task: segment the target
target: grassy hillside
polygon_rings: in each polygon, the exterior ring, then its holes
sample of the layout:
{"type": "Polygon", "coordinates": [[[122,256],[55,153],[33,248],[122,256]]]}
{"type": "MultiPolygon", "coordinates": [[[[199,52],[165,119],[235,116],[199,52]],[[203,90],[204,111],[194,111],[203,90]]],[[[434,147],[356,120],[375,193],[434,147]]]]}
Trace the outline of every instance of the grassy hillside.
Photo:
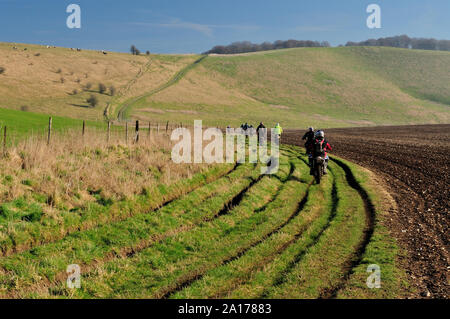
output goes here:
{"type": "Polygon", "coordinates": [[[143,109],[134,113],[142,116],[146,113],[152,116],[169,116],[168,111],[177,110],[184,113],[183,118],[202,118],[208,121],[237,124],[245,120],[255,122],[262,120],[272,123],[279,121],[290,127],[304,126],[311,124],[328,127],[337,126],[424,123],[448,123],[450,114],[448,107],[444,102],[450,98],[450,54],[443,52],[413,51],[385,48],[302,48],[234,56],[210,56],[176,85],[149,98],[146,102],[139,105],[143,109]],[[165,114],[158,113],[165,110],[165,114]]]}
{"type": "Polygon", "coordinates": [[[44,46],[6,43],[0,43],[0,66],[6,69],[4,73],[0,75],[0,107],[14,109],[24,109],[34,112],[94,120],[101,120],[109,102],[114,106],[164,83],[174,74],[192,60],[192,56],[163,56],[159,55],[141,56],[109,52],[105,55],[97,51],[78,51],[65,48],[48,48],[44,46]],[[99,99],[99,104],[94,108],[90,108],[86,100],[92,94],[99,99]],[[103,95],[98,92],[98,83],[102,83],[109,89],[103,95]],[[109,90],[112,85],[116,90],[115,96],[111,96],[109,90]],[[91,88],[86,89],[86,84],[91,84],[91,88]],[[16,46],[17,50],[12,49],[16,46]]]}
{"type": "Polygon", "coordinates": [[[347,48],[349,49],[338,51],[342,54],[346,54],[357,60],[359,65],[365,65],[369,71],[384,79],[393,83],[405,92],[417,98],[432,101],[450,106],[450,92],[449,88],[450,78],[450,58],[448,52],[438,51],[429,51],[409,50],[390,48],[347,48]]]}
{"type": "Polygon", "coordinates": [[[261,120],[272,126],[276,121],[289,128],[309,126],[334,127],[397,124],[450,123],[450,52],[441,52],[370,47],[332,48],[299,48],[230,56],[209,56],[201,60],[195,55],[165,55],[133,56],[128,54],[110,53],[106,55],[93,51],[74,52],[69,49],[21,45],[14,51],[11,44],[0,44],[0,66],[7,68],[0,78],[0,107],[16,109],[23,108],[35,112],[87,119],[103,119],[105,112],[110,119],[134,118],[149,121],[191,122],[195,119],[201,119],[208,125],[237,125],[245,121],[256,124],[261,120]],[[98,93],[98,83],[118,88],[115,96],[98,93]],[[87,108],[86,97],[95,94],[101,102],[96,108],[87,108]],[[83,89],[87,83],[93,84],[90,90],[83,89]],[[77,94],[70,94],[74,89],[78,90],[77,94]]]}

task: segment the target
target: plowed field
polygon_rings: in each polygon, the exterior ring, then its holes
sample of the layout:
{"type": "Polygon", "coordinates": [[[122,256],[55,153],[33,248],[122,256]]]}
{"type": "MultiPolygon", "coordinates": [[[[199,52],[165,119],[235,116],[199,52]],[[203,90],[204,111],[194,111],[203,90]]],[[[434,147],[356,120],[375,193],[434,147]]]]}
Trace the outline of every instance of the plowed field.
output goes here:
{"type": "MultiPolygon", "coordinates": [[[[450,175],[449,164],[450,142],[450,125],[429,125],[425,126],[411,126],[339,129],[326,130],[326,136],[333,148],[333,153],[370,169],[382,178],[386,187],[397,203],[397,208],[387,220],[390,231],[407,253],[401,262],[409,274],[412,282],[418,289],[418,296],[447,298],[450,296],[449,289],[449,215],[450,175]]],[[[303,132],[287,131],[282,142],[297,145],[304,145],[300,139],[303,132]]]]}

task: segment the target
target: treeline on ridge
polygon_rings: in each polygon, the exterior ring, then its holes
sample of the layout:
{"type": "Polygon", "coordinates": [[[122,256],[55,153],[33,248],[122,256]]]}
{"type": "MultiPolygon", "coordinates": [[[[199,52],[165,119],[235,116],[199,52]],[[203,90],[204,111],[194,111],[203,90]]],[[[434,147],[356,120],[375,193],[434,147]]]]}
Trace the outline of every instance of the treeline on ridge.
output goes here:
{"type": "Polygon", "coordinates": [[[365,41],[359,42],[347,42],[346,46],[378,46],[391,47],[413,49],[429,50],[433,50],[450,51],[450,40],[439,40],[432,38],[411,38],[406,35],[397,36],[375,39],[370,39],[365,41]]]}
{"type": "Polygon", "coordinates": [[[269,42],[265,42],[261,44],[255,44],[248,41],[236,42],[226,46],[220,45],[214,47],[210,50],[203,54],[232,54],[252,52],[272,50],[291,48],[304,47],[330,47],[330,44],[326,41],[321,42],[317,41],[305,40],[289,40],[285,41],[279,40],[272,43],[269,42]]]}
{"type": "MultiPolygon", "coordinates": [[[[255,44],[249,41],[235,42],[229,45],[219,45],[202,54],[233,54],[272,50],[303,47],[331,47],[328,41],[295,40],[285,40],[287,41],[278,40],[272,43],[266,42],[259,44],[255,44]]],[[[365,41],[357,42],[348,41],[345,46],[378,46],[412,49],[433,50],[450,51],[450,40],[439,40],[432,38],[411,38],[406,35],[401,35],[399,36],[388,37],[376,39],[369,39],[365,41]]]]}

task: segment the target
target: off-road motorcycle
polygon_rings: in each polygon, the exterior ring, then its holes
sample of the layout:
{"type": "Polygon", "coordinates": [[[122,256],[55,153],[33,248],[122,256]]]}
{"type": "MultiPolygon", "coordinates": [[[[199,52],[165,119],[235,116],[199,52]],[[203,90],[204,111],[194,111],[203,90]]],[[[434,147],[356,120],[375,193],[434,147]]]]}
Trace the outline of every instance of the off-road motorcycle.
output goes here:
{"type": "Polygon", "coordinates": [[[309,161],[311,168],[311,175],[313,175],[317,184],[320,184],[321,179],[325,172],[325,167],[326,163],[325,154],[323,147],[323,142],[325,141],[315,140],[312,146],[312,150],[309,161]]]}
{"type": "Polygon", "coordinates": [[[313,175],[317,184],[320,184],[322,176],[324,175],[325,160],[323,156],[317,156],[313,157],[311,162],[313,175]]]}

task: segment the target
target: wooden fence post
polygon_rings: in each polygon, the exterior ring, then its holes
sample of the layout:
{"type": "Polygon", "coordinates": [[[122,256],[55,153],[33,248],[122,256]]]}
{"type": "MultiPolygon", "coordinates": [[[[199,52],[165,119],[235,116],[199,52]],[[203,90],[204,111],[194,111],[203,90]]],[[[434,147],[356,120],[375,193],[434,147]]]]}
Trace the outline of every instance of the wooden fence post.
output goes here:
{"type": "Polygon", "coordinates": [[[160,127],[159,122],[157,125],[157,132],[159,135],[160,127]]]}
{"type": "Polygon", "coordinates": [[[125,129],[125,136],[126,144],[128,144],[128,122],[126,122],[125,129]]]}
{"type": "Polygon", "coordinates": [[[49,117],[48,132],[47,146],[48,145],[50,145],[51,136],[52,124],[52,117],[49,117]]]}
{"type": "Polygon", "coordinates": [[[85,129],[86,125],[85,120],[83,120],[82,131],[82,135],[83,139],[85,135],[85,129]]]}
{"type": "Polygon", "coordinates": [[[168,132],[169,120],[168,122],[167,120],[166,127],[166,135],[168,132]]]}
{"type": "Polygon", "coordinates": [[[139,141],[139,120],[136,120],[135,133],[135,143],[138,143],[139,141]]]}
{"type": "Polygon", "coordinates": [[[6,149],[7,133],[7,127],[6,124],[3,128],[3,154],[6,155],[6,149]]]}
{"type": "Polygon", "coordinates": [[[107,132],[107,143],[111,142],[110,141],[110,137],[111,123],[112,122],[108,121],[107,132]]]}
{"type": "Polygon", "coordinates": [[[149,128],[148,135],[149,139],[151,136],[151,122],[148,123],[149,128]]]}

